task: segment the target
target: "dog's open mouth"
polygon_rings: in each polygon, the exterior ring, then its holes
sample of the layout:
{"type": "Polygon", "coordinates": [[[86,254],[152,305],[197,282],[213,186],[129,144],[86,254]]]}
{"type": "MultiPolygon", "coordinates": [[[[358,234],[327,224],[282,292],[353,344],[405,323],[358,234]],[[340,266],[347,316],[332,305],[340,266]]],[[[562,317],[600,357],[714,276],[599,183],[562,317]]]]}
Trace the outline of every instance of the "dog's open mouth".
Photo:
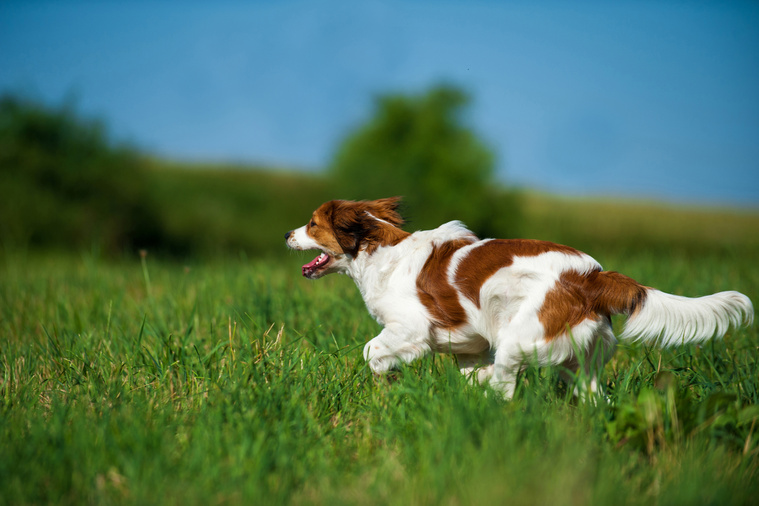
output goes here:
{"type": "Polygon", "coordinates": [[[302,270],[303,276],[309,278],[313,278],[316,274],[325,269],[332,262],[332,257],[325,252],[321,252],[315,259],[308,263],[302,266],[302,270]]]}

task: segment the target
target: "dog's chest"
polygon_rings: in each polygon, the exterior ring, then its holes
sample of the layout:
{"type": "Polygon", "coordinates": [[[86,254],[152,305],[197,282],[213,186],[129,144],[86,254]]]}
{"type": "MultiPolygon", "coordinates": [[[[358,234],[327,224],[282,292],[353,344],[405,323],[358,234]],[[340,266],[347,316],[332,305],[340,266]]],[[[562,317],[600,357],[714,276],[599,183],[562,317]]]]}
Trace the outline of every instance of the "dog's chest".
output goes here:
{"type": "Polygon", "coordinates": [[[410,258],[395,259],[395,261],[373,262],[364,269],[361,277],[354,279],[361,293],[370,315],[382,325],[392,322],[401,322],[405,319],[422,317],[425,313],[417,294],[416,281],[420,270],[410,258]]]}

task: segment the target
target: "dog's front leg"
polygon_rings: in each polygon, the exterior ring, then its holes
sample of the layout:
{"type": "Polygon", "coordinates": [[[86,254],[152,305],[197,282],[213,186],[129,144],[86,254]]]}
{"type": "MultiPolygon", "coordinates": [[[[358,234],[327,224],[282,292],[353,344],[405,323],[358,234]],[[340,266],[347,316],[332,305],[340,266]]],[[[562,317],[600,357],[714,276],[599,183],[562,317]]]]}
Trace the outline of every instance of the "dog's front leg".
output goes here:
{"type": "Polygon", "coordinates": [[[375,374],[384,374],[402,363],[408,363],[423,356],[430,351],[427,333],[399,324],[388,324],[378,336],[368,342],[364,348],[364,357],[375,374]]]}

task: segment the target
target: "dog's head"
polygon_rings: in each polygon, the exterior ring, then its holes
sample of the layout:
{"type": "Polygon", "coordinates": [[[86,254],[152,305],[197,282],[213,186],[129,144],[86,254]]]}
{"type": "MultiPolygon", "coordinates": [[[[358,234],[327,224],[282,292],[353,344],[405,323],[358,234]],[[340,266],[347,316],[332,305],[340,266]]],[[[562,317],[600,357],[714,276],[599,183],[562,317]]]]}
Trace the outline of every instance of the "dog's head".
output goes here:
{"type": "Polygon", "coordinates": [[[363,253],[370,254],[380,247],[395,245],[409,234],[400,228],[404,222],[398,211],[400,196],[371,201],[356,201],[334,200],[321,205],[313,214],[308,224],[285,234],[287,246],[297,250],[320,250],[321,254],[312,261],[302,267],[303,276],[314,279],[333,272],[346,272],[350,263],[363,253]]]}

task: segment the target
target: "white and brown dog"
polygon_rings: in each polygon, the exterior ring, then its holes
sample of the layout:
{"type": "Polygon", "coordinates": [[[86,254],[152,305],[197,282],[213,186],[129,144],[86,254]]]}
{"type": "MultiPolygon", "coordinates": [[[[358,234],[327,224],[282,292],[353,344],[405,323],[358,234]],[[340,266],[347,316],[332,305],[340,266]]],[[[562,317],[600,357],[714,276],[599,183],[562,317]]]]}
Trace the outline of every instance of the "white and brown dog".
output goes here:
{"type": "Polygon", "coordinates": [[[615,349],[616,341],[609,316],[621,313],[630,315],[621,339],[637,339],[665,346],[703,341],[724,335],[729,327],[752,322],[753,307],[747,296],[732,290],[694,299],[673,295],[644,286],[621,273],[605,271],[593,258],[570,247],[537,240],[480,240],[459,221],[448,222],[433,230],[408,233],[400,228],[404,221],[398,212],[399,197],[370,201],[330,201],[317,208],[308,224],[285,234],[288,247],[298,250],[321,250],[319,256],[301,268],[304,276],[313,280],[329,273],[345,273],[355,281],[370,313],[385,329],[365,345],[364,356],[375,373],[384,373],[401,363],[416,359],[431,351],[456,353],[460,370],[490,384],[511,399],[518,371],[532,358],[542,365],[561,365],[574,372],[583,364],[593,393],[598,389],[596,377],[615,349]]]}

